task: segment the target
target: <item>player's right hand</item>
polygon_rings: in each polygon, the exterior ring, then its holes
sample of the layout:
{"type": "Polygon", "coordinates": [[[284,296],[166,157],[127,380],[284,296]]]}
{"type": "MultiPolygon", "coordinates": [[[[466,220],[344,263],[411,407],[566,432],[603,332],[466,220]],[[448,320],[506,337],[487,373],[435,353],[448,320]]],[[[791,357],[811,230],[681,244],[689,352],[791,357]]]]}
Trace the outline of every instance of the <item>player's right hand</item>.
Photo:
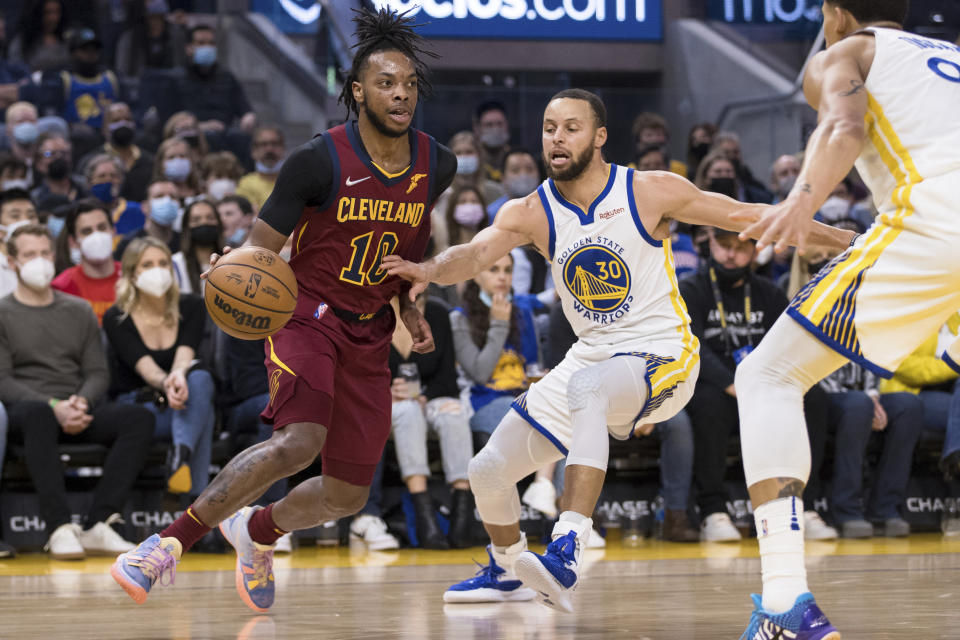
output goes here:
{"type": "Polygon", "coordinates": [[[217,263],[221,258],[229,253],[233,248],[229,246],[225,246],[222,251],[222,254],[213,253],[210,257],[209,264],[209,269],[201,274],[200,279],[206,279],[210,271],[215,267],[217,263]]]}
{"type": "Polygon", "coordinates": [[[391,254],[384,257],[381,262],[380,269],[386,271],[389,276],[398,276],[412,283],[409,292],[409,299],[414,302],[417,296],[426,289],[430,281],[427,272],[426,267],[421,263],[416,263],[405,260],[400,256],[391,254]]]}

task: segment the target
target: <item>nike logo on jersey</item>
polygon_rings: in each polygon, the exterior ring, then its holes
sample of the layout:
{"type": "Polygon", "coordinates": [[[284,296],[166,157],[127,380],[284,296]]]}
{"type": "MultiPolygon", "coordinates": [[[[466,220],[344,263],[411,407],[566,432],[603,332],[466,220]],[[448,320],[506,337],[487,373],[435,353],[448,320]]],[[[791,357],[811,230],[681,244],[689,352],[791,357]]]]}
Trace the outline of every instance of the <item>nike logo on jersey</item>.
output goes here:
{"type": "Polygon", "coordinates": [[[354,180],[349,177],[347,178],[345,183],[348,188],[369,179],[372,176],[367,176],[359,179],[354,180]]]}

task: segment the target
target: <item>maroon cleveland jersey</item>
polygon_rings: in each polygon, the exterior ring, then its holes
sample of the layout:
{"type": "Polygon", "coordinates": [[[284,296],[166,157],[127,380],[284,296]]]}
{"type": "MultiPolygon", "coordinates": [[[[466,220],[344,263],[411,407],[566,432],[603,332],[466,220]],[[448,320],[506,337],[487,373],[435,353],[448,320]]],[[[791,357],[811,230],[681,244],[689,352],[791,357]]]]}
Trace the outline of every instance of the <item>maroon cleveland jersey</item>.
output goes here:
{"type": "Polygon", "coordinates": [[[384,255],[395,254],[416,263],[423,259],[430,236],[430,213],[437,163],[438,145],[432,137],[418,130],[410,129],[411,164],[399,174],[388,174],[374,163],[363,146],[354,121],[329,130],[320,136],[331,160],[332,180],[326,201],[305,208],[294,230],[290,264],[297,278],[302,298],[360,314],[374,314],[406,287],[406,281],[386,274],[378,267],[384,255]]]}

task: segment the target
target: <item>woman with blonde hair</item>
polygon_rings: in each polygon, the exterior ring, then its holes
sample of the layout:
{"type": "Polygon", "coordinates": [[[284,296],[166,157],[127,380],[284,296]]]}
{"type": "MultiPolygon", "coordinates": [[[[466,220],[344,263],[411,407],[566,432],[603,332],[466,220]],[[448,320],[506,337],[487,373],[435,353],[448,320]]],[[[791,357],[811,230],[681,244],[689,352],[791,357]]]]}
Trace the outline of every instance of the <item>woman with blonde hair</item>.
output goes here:
{"type": "Polygon", "coordinates": [[[198,162],[209,153],[209,144],[200,128],[197,117],[189,111],[179,111],[169,117],[164,125],[162,133],[164,141],[173,138],[183,139],[195,153],[194,160],[198,162]]]}
{"type": "Polygon", "coordinates": [[[152,182],[167,180],[173,183],[177,188],[177,199],[182,201],[195,197],[201,193],[199,173],[195,154],[185,140],[180,138],[169,138],[162,143],[157,151],[152,182]]]}
{"type": "Polygon", "coordinates": [[[156,438],[172,440],[168,486],[171,492],[197,496],[208,484],[214,422],[214,382],[210,373],[199,367],[196,357],[204,331],[205,313],[200,297],[180,293],[174,278],[171,254],[166,244],[152,236],[134,239],[123,253],[116,303],[104,314],[103,325],[116,361],[113,393],[119,402],[143,405],[156,416],[156,438]]]}

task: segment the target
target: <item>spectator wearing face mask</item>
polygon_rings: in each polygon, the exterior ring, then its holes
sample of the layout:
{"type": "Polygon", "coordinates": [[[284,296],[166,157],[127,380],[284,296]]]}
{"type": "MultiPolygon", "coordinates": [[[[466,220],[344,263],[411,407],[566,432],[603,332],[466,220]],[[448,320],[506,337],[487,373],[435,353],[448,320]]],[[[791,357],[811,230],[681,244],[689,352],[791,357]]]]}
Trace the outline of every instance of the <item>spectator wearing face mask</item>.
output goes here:
{"type": "Polygon", "coordinates": [[[678,160],[670,160],[666,151],[670,140],[669,126],[665,118],[656,113],[644,112],[636,116],[632,128],[634,139],[635,149],[638,154],[637,160],[629,165],[631,168],[644,170],[640,167],[639,152],[650,147],[659,147],[663,152],[668,164],[663,170],[668,170],[684,177],[688,176],[688,169],[685,163],[678,160]]]}
{"type": "Polygon", "coordinates": [[[200,276],[209,266],[210,256],[224,247],[223,226],[214,204],[207,200],[196,200],[186,207],[183,217],[183,226],[180,243],[182,250],[173,256],[174,269],[180,291],[184,293],[195,293],[202,294],[204,281],[200,281],[200,276]]]}
{"type": "Polygon", "coordinates": [[[524,149],[517,148],[511,150],[507,153],[504,161],[503,178],[501,184],[506,193],[489,204],[487,208],[488,219],[491,224],[500,208],[508,201],[512,199],[525,197],[536,190],[542,180],[540,168],[535,157],[531,152],[524,149]]]}
{"type": "Polygon", "coordinates": [[[176,137],[165,140],[159,147],[154,167],[153,182],[166,180],[173,183],[177,189],[177,200],[184,201],[194,198],[201,193],[199,172],[193,159],[194,155],[189,145],[185,140],[176,137]]]}
{"type": "Polygon", "coordinates": [[[253,208],[250,202],[242,196],[234,194],[225,197],[217,204],[217,211],[223,225],[224,240],[227,246],[238,247],[243,244],[249,232],[255,218],[253,208]]]}
{"type": "Polygon", "coordinates": [[[728,131],[722,131],[716,134],[712,151],[716,150],[722,152],[733,165],[739,185],[739,189],[735,198],[743,202],[769,204],[774,197],[761,182],[755,178],[747,165],[743,162],[741,144],[738,134],[728,131]]]}
{"type": "Polygon", "coordinates": [[[713,151],[706,156],[699,166],[694,182],[696,186],[702,190],[722,194],[735,199],[740,199],[738,195],[741,191],[741,185],[737,176],[735,166],[722,151],[713,151]]]}
{"type": "Polygon", "coordinates": [[[170,116],[164,125],[162,131],[163,141],[173,138],[179,138],[187,143],[191,151],[191,159],[197,167],[210,151],[210,146],[202,130],[200,130],[197,117],[189,111],[179,111],[170,116]]]}
{"type": "MultiPolygon", "coordinates": [[[[31,191],[31,197],[40,210],[52,212],[61,200],[67,204],[89,196],[80,183],[81,178],[74,176],[71,158],[72,147],[68,140],[60,134],[45,134],[40,137],[34,167],[37,176],[41,178],[40,184],[31,191]]],[[[51,216],[46,220],[52,234],[57,237],[62,229],[64,217],[51,216]]]]}
{"type": "Polygon", "coordinates": [[[235,155],[228,151],[210,153],[201,161],[201,176],[204,184],[207,197],[217,203],[224,198],[237,192],[238,182],[243,174],[243,170],[235,155]]]}
{"type": "Polygon", "coordinates": [[[698,175],[698,170],[700,164],[710,151],[713,144],[713,140],[717,130],[716,126],[711,123],[706,122],[694,125],[689,131],[687,145],[687,173],[688,177],[694,176],[698,175]]]}
{"type": "Polygon", "coordinates": [[[14,157],[26,163],[29,169],[33,163],[40,134],[37,123],[38,119],[38,113],[36,107],[28,102],[16,102],[7,108],[5,118],[6,146],[14,157]]]}
{"type": "Polygon", "coordinates": [[[502,181],[506,155],[510,150],[509,141],[510,137],[509,124],[504,105],[497,101],[488,101],[480,104],[475,113],[473,125],[473,130],[477,140],[481,146],[481,159],[483,174],[487,179],[497,182],[502,181]]]}
{"type": "Polygon", "coordinates": [[[792,154],[786,154],[779,157],[772,165],[770,186],[774,196],[773,204],[781,202],[787,198],[794,186],[801,169],[801,163],[797,156],[792,154]]]}
{"type": "Polygon", "coordinates": [[[29,191],[32,185],[28,177],[28,168],[25,162],[15,157],[10,153],[0,153],[0,191],[4,191],[15,188],[22,189],[29,191]]]}
{"type": "Polygon", "coordinates": [[[27,191],[18,188],[0,191],[0,298],[12,293],[17,287],[17,279],[16,272],[6,259],[7,255],[7,248],[6,241],[17,228],[30,224],[36,224],[38,219],[36,208],[27,191]]]}
{"type": "Polygon", "coordinates": [[[637,157],[635,167],[638,171],[669,171],[670,160],[666,151],[662,146],[651,145],[640,149],[637,153],[637,157]]]}
{"type": "Polygon", "coordinates": [[[114,254],[115,259],[120,260],[128,244],[134,239],[142,237],[153,237],[166,244],[173,254],[179,251],[179,236],[173,228],[180,215],[180,205],[177,199],[177,186],[166,180],[160,180],[150,184],[147,190],[147,199],[140,204],[145,217],[144,227],[133,232],[126,234],[117,244],[114,254]]]}
{"type": "Polygon", "coordinates": [[[237,187],[236,193],[247,198],[254,206],[258,210],[263,206],[276,184],[276,179],[287,153],[283,131],[277,125],[261,125],[256,128],[253,134],[251,150],[251,156],[255,162],[255,171],[244,176],[237,187]]]}
{"type": "Polygon", "coordinates": [[[140,147],[134,142],[137,130],[130,107],[124,102],[115,102],[108,107],[104,116],[102,132],[106,142],[78,162],[81,169],[85,169],[92,158],[98,155],[105,154],[118,159],[122,164],[125,174],[118,194],[124,199],[136,202],[143,201],[154,170],[154,155],[140,147]]]}
{"type": "Polygon", "coordinates": [[[114,234],[112,221],[104,206],[98,201],[91,199],[77,202],[66,218],[65,231],[68,235],[70,252],[76,254],[75,266],[68,268],[57,276],[51,284],[54,289],[82,298],[89,302],[100,324],[105,312],[114,303],[116,296],[115,286],[120,272],[120,263],[113,259],[114,234]]]}
{"type": "Polygon", "coordinates": [[[486,178],[482,169],[480,146],[474,133],[467,131],[460,131],[451,138],[448,146],[457,157],[457,172],[450,187],[439,196],[431,213],[431,237],[433,244],[431,253],[438,253],[452,244],[447,224],[447,211],[450,199],[453,194],[466,187],[472,187],[479,193],[482,202],[493,202],[506,194],[502,185],[486,178]]]}
{"type": "Polygon", "coordinates": [[[86,176],[92,197],[100,201],[110,214],[117,236],[121,237],[142,228],[145,223],[145,217],[139,203],[129,201],[119,195],[121,185],[125,176],[121,159],[107,154],[102,154],[92,158],[89,162],[86,169],[86,176]]]}

